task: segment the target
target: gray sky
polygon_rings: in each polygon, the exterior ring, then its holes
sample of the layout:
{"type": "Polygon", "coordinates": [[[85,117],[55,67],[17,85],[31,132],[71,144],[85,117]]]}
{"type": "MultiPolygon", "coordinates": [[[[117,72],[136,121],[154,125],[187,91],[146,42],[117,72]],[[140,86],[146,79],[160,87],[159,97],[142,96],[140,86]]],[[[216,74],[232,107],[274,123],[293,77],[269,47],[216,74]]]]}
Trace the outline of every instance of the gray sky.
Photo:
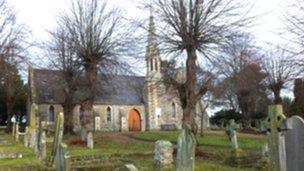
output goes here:
{"type": "MultiPolygon", "coordinates": [[[[18,14],[18,20],[21,22],[26,24],[32,32],[32,37],[30,38],[34,41],[40,42],[46,39],[48,34],[46,30],[51,30],[55,27],[56,23],[56,16],[62,11],[66,10],[67,7],[70,0],[8,0],[9,3],[14,7],[18,14]]],[[[281,43],[281,40],[277,34],[277,33],[283,29],[284,24],[282,18],[282,12],[286,7],[288,0],[245,0],[255,4],[252,10],[252,14],[262,16],[257,19],[255,26],[249,30],[256,38],[259,45],[266,43],[275,43],[273,44],[281,43]]],[[[127,17],[135,17],[148,18],[150,12],[145,12],[137,8],[138,2],[143,2],[139,0],[108,0],[110,5],[114,5],[119,7],[123,9],[126,13],[127,17]]],[[[31,58],[33,59],[40,54],[32,50],[30,53],[31,58]]]]}
{"type": "MultiPolygon", "coordinates": [[[[67,10],[70,0],[8,0],[9,3],[14,7],[17,12],[18,21],[26,24],[32,32],[31,41],[42,42],[47,39],[48,34],[46,30],[52,30],[56,25],[56,16],[61,12],[67,10]]],[[[283,27],[283,21],[281,15],[283,10],[282,9],[286,8],[286,4],[288,0],[247,0],[245,1],[254,4],[251,15],[256,15],[260,16],[256,21],[255,26],[247,31],[252,33],[256,37],[258,45],[262,45],[266,42],[275,43],[282,43],[279,37],[276,33],[280,31],[283,27]]],[[[138,8],[139,2],[144,2],[141,0],[108,0],[109,5],[118,7],[125,11],[126,17],[131,18],[136,18],[140,17],[142,19],[148,18],[150,12],[143,11],[138,8]]],[[[43,55],[36,49],[32,48],[29,54],[31,59],[35,59],[35,63],[40,66],[46,63],[45,62],[37,59],[43,59],[43,55]]]]}
{"type": "MultiPolygon", "coordinates": [[[[70,0],[9,0],[10,4],[15,7],[15,8],[18,13],[18,17],[20,21],[26,23],[30,28],[33,32],[33,36],[37,39],[41,39],[45,38],[47,34],[45,31],[54,27],[56,15],[61,11],[64,11],[67,7],[70,0]]],[[[286,6],[287,0],[247,0],[255,4],[252,10],[254,14],[264,15],[258,19],[257,24],[253,31],[255,35],[259,41],[273,41],[276,37],[273,32],[281,28],[283,24],[280,16],[283,10],[286,6]]],[[[110,5],[115,5],[120,7],[125,10],[129,17],[144,17],[149,15],[147,14],[143,14],[143,12],[137,8],[137,2],[141,2],[138,0],[108,0],[110,5]]]]}

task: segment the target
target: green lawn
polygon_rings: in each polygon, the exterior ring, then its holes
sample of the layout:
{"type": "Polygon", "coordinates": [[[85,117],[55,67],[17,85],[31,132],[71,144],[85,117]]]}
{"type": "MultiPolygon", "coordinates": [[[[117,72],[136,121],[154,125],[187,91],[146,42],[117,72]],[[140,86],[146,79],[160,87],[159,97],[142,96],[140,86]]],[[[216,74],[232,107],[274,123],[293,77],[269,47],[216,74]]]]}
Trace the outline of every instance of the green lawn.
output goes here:
{"type": "MultiPolygon", "coordinates": [[[[28,167],[26,168],[34,167],[38,166],[40,164],[39,160],[37,160],[33,150],[28,149],[24,147],[24,146],[21,142],[17,142],[13,140],[13,137],[9,134],[5,133],[4,131],[0,131],[0,135],[4,137],[5,137],[6,141],[0,141],[0,153],[5,154],[15,153],[17,152],[21,153],[23,157],[22,158],[14,159],[0,159],[0,170],[3,168],[10,167],[12,166],[16,168],[21,168],[28,167]]],[[[20,137],[21,141],[23,138],[24,137],[20,137]]]]}
{"type": "MultiPolygon", "coordinates": [[[[155,131],[157,132],[150,131],[152,132],[143,132],[132,134],[132,136],[136,137],[136,138],[149,140],[153,141],[160,140],[160,139],[167,140],[175,143],[180,133],[179,131],[169,131],[163,132],[155,131]]],[[[213,132],[209,132],[202,136],[197,136],[198,141],[200,145],[224,146],[229,146],[229,140],[227,136],[222,132],[215,134],[211,133],[213,132]]],[[[264,137],[260,136],[253,137],[247,136],[245,136],[241,134],[242,135],[238,135],[238,143],[241,149],[242,148],[258,148],[262,146],[262,145],[266,143],[266,139],[264,137]]]]}
{"type": "MultiPolygon", "coordinates": [[[[102,162],[98,162],[86,165],[82,168],[78,167],[79,170],[111,170],[126,163],[132,163],[138,167],[142,171],[153,171],[154,169],[153,161],[154,141],[156,140],[163,139],[175,142],[178,136],[179,132],[147,132],[131,133],[99,132],[94,134],[94,149],[90,149],[86,148],[85,144],[71,144],[71,141],[79,139],[77,136],[64,136],[64,141],[68,146],[68,153],[73,157],[86,156],[90,156],[94,155],[99,156],[104,156],[109,160],[102,162]]],[[[220,132],[209,132],[203,137],[197,137],[200,144],[199,149],[200,153],[196,158],[196,171],[207,170],[239,171],[250,170],[261,170],[262,164],[260,160],[261,156],[260,151],[260,146],[265,142],[265,138],[258,136],[239,135],[239,145],[243,148],[242,156],[237,164],[231,162],[231,148],[226,135],[220,132]]],[[[24,155],[22,159],[10,159],[0,160],[0,169],[9,170],[34,170],[42,167],[39,161],[35,156],[34,151],[24,148],[23,143],[16,143],[11,137],[11,135],[0,132],[2,136],[6,136],[7,142],[0,143],[0,153],[20,152],[24,155]]],[[[174,163],[172,166],[161,170],[166,171],[175,170],[174,163]]],[[[48,154],[50,154],[52,143],[47,143],[48,154]]]]}

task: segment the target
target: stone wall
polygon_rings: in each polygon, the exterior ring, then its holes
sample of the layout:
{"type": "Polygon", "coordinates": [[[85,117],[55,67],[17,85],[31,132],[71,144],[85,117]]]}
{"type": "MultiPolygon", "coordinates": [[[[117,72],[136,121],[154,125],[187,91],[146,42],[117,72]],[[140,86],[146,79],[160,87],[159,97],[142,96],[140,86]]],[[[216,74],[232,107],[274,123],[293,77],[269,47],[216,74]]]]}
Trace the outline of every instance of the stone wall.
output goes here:
{"type": "MultiPolygon", "coordinates": [[[[120,131],[122,130],[127,131],[128,129],[127,125],[125,125],[123,129],[121,123],[121,119],[123,116],[126,120],[126,124],[129,124],[128,123],[128,115],[129,111],[133,109],[137,110],[140,114],[141,120],[141,125],[142,131],[144,131],[146,127],[146,116],[145,109],[143,105],[94,105],[93,107],[95,116],[100,116],[101,131],[120,131]],[[107,121],[107,108],[110,107],[111,111],[111,121],[107,121]]],[[[54,108],[55,117],[59,112],[63,112],[63,109],[61,105],[57,104],[39,104],[38,106],[38,110],[42,115],[42,120],[47,121],[48,121],[49,115],[49,110],[52,105],[54,108]]],[[[77,105],[74,109],[74,115],[73,120],[75,124],[75,131],[76,131],[80,130],[81,126],[80,125],[80,105],[77,105]]]]}

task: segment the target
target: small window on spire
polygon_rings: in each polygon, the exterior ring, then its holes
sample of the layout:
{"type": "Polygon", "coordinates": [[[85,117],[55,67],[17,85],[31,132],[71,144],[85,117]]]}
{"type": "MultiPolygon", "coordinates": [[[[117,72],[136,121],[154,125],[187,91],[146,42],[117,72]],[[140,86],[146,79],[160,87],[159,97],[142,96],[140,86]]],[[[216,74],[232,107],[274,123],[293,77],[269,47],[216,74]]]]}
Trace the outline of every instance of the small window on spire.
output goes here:
{"type": "Polygon", "coordinates": [[[155,69],[157,72],[158,68],[158,63],[156,58],[155,60],[155,69]]]}
{"type": "Polygon", "coordinates": [[[153,59],[151,59],[150,62],[151,71],[153,71],[153,59]]]}

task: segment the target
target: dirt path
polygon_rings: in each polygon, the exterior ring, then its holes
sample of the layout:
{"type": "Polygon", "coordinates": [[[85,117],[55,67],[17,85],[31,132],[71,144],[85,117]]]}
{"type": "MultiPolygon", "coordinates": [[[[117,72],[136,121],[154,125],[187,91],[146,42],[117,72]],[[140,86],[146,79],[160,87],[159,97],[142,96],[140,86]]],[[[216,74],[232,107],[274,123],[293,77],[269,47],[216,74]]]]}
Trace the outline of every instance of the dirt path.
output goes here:
{"type": "Polygon", "coordinates": [[[139,139],[132,137],[133,136],[129,133],[113,132],[102,132],[100,133],[95,133],[95,139],[100,140],[109,140],[109,141],[113,140],[117,140],[125,142],[139,142],[145,144],[154,144],[154,141],[145,140],[139,139]]]}

